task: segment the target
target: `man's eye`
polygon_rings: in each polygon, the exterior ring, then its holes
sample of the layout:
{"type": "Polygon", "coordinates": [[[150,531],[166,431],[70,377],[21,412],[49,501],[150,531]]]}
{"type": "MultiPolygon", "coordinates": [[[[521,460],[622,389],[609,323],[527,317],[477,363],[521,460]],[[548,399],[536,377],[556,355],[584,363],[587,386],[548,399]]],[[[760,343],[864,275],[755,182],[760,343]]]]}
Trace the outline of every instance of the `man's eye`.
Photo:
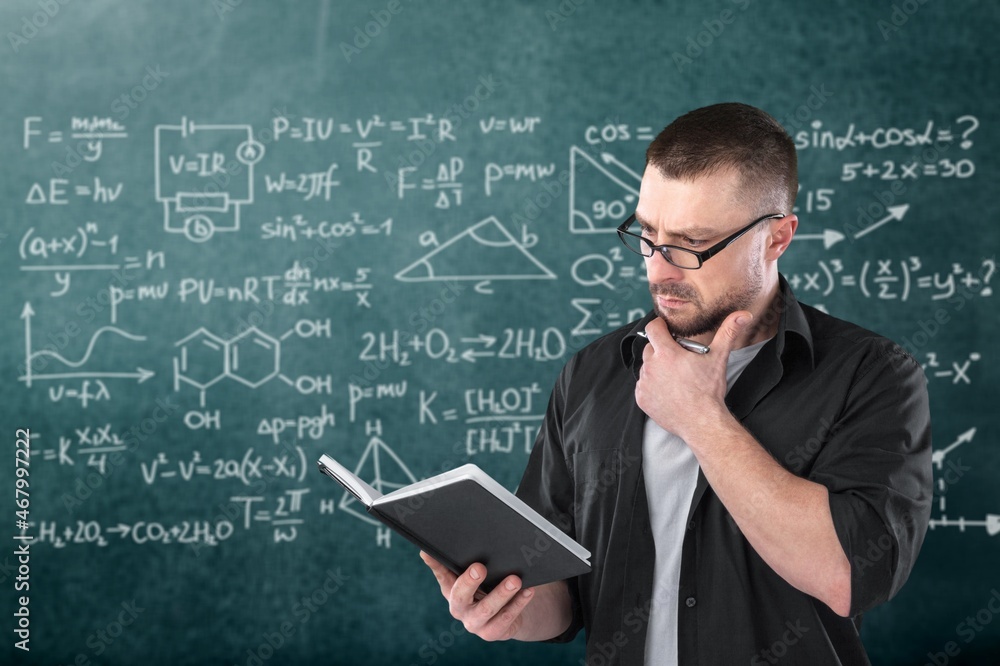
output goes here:
{"type": "Polygon", "coordinates": [[[703,245],[707,242],[704,240],[695,239],[689,238],[684,238],[684,243],[691,247],[698,247],[703,245]]]}

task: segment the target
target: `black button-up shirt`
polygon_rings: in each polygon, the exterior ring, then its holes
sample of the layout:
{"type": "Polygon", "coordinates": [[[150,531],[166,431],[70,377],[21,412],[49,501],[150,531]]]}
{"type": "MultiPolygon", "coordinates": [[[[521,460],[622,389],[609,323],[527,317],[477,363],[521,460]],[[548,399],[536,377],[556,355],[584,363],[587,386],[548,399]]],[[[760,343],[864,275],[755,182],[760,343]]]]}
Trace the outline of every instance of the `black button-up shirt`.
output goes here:
{"type": "MultiPolygon", "coordinates": [[[[818,600],[792,587],[766,564],[747,541],[700,471],[687,519],[678,592],[678,659],[680,665],[793,664],[854,666],[869,663],[859,637],[861,613],[892,597],[908,578],[926,531],[932,496],[931,444],[926,379],[918,363],[897,345],[882,337],[797,302],[782,276],[778,331],[747,367],[725,398],[730,411],[770,454],[790,472],[827,487],[834,526],[851,566],[851,618],[840,617],[818,600]]],[[[636,335],[655,316],[651,314],[598,340],[574,355],[560,374],[517,495],[591,551],[593,572],[568,581],[574,608],[572,626],[556,640],[571,640],[582,627],[586,629],[588,664],[643,664],[649,609],[666,598],[652,589],[655,550],[642,471],[643,414],[633,398],[644,339],[636,335]]]]}

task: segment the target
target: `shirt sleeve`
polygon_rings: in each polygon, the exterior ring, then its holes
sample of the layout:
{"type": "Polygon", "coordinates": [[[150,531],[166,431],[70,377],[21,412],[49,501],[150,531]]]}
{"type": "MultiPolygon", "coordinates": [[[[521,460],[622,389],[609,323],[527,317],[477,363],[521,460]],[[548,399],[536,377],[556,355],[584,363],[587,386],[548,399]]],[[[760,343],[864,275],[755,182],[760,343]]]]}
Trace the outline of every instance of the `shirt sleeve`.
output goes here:
{"type": "Polygon", "coordinates": [[[894,596],[909,576],[927,530],[933,491],[929,405],[924,372],[913,358],[896,346],[874,352],[872,361],[859,369],[846,398],[842,412],[832,429],[828,440],[819,453],[808,478],[827,487],[834,526],[851,566],[851,617],[862,613],[894,596]]]}
{"type": "MultiPolygon", "coordinates": [[[[576,539],[574,519],[574,481],[572,472],[567,465],[563,445],[563,421],[566,391],[570,372],[568,364],[561,373],[550,398],[546,414],[532,450],[526,469],[516,492],[517,496],[572,538],[576,539]]],[[[567,579],[572,607],[572,620],[569,627],[564,633],[552,638],[549,642],[567,642],[573,639],[583,626],[578,578],[567,579]]]]}

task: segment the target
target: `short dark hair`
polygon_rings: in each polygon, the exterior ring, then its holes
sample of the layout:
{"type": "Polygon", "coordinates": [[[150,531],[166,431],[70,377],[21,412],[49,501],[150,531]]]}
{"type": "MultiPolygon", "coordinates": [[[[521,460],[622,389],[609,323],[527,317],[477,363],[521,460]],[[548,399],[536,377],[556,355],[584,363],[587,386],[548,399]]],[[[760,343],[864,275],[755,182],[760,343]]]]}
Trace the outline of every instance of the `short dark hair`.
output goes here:
{"type": "Polygon", "coordinates": [[[738,103],[721,103],[697,109],[682,115],[660,132],[647,149],[646,164],[655,166],[666,178],[687,180],[733,168],[741,177],[742,198],[753,208],[767,207],[756,212],[761,215],[773,212],[791,213],[798,190],[797,157],[793,141],[783,127],[766,112],[749,105],[738,103]]]}

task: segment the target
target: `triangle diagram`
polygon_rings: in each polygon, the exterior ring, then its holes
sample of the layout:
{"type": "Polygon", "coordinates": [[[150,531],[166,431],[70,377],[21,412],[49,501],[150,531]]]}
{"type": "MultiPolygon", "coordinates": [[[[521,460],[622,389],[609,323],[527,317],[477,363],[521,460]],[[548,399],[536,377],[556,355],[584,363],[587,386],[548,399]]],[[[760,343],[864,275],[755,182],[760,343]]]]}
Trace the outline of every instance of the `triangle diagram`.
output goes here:
{"type": "MultiPolygon", "coordinates": [[[[359,477],[381,493],[385,494],[416,482],[415,478],[399,457],[379,437],[373,437],[368,443],[354,472],[359,477]]],[[[339,503],[338,508],[373,525],[381,526],[381,522],[370,516],[363,505],[352,495],[346,489],[339,503]]]]}
{"type": "Polygon", "coordinates": [[[526,250],[494,216],[490,216],[447,241],[395,275],[396,280],[408,282],[443,280],[477,280],[553,279],[557,276],[526,250]]]}
{"type": "Polygon", "coordinates": [[[579,234],[613,232],[634,209],[638,198],[639,183],[636,179],[637,174],[633,173],[609,154],[603,153],[606,162],[596,159],[576,146],[570,148],[569,217],[570,233],[579,234]]]}

